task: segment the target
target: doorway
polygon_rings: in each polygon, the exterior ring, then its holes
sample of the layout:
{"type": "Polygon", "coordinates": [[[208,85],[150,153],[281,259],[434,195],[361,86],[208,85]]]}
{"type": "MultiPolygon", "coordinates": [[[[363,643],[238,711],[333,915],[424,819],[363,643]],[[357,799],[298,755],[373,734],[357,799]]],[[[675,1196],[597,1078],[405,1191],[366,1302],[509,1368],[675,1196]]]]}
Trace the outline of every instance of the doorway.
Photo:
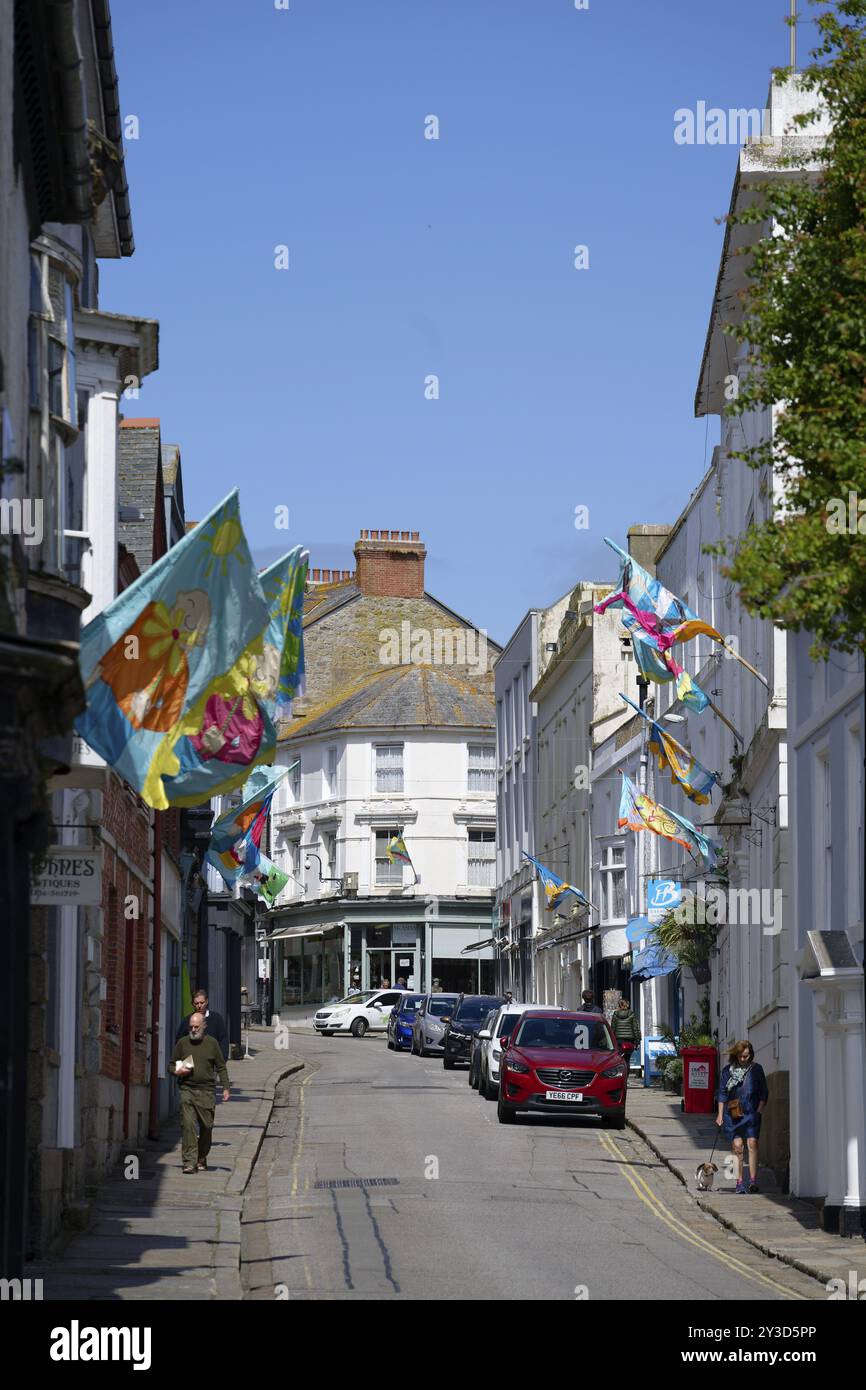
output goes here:
{"type": "Polygon", "coordinates": [[[392,950],[392,967],[391,982],[396,988],[398,979],[406,980],[406,989],[420,992],[416,976],[416,952],[412,948],[398,947],[392,950]]]}

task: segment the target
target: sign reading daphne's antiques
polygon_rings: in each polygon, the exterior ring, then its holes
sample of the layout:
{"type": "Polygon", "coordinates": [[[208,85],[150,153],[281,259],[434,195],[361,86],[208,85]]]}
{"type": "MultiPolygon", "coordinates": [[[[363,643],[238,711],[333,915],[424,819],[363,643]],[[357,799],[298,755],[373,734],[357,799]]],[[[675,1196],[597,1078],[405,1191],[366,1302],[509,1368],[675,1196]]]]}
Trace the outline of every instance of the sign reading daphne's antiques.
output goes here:
{"type": "Polygon", "coordinates": [[[52,846],[46,852],[42,861],[34,866],[30,897],[31,905],[78,906],[97,906],[101,903],[102,850],[77,846],[52,846]]]}

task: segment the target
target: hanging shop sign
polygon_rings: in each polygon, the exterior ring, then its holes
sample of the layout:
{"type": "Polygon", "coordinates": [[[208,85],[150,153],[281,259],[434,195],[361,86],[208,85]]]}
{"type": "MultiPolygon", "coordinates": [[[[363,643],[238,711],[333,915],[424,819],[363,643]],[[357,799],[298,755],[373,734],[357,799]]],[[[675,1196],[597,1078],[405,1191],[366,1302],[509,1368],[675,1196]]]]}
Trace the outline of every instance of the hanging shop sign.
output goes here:
{"type": "Polygon", "coordinates": [[[32,906],[99,906],[102,895],[102,849],[73,846],[53,846],[47,850],[41,862],[35,865],[31,884],[30,901],[32,906]]]}
{"type": "Polygon", "coordinates": [[[675,880],[659,878],[649,880],[647,894],[647,915],[650,922],[655,925],[662,921],[666,913],[679,906],[682,901],[682,884],[675,880]]]}

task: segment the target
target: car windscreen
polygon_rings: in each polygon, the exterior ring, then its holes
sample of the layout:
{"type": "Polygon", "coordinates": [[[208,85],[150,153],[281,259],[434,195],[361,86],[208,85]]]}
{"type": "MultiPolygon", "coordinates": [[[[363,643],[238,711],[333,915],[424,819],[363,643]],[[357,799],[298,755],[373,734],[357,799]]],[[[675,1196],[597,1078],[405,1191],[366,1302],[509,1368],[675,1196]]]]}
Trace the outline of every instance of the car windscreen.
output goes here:
{"type": "Polygon", "coordinates": [[[497,1036],[510,1036],[521,1017],[520,1013],[512,1013],[514,1012],[501,1015],[497,1031],[497,1036]]]}
{"type": "Polygon", "coordinates": [[[455,1000],[432,999],[428,1005],[427,1013],[436,1017],[450,1016],[453,1011],[455,1000]]]}
{"type": "Polygon", "coordinates": [[[467,1022],[472,1021],[480,1022],[487,1017],[494,1002],[489,999],[469,999],[462,1002],[454,1016],[455,1021],[467,1022]]]}
{"type": "Polygon", "coordinates": [[[339,1001],[342,1004],[347,1005],[358,1004],[366,1001],[373,997],[375,991],[369,990],[368,991],[358,992],[350,995],[339,1001]]]}
{"type": "Polygon", "coordinates": [[[596,1049],[614,1051],[613,1044],[606,1022],[602,1019],[596,1021],[569,1019],[554,1017],[525,1017],[521,1020],[514,1037],[514,1043],[519,1047],[554,1048],[585,1050],[596,1049]]]}
{"type": "Polygon", "coordinates": [[[417,1011],[418,1007],[424,996],[422,995],[406,995],[401,1001],[399,1005],[399,1012],[404,1013],[409,1013],[417,1011]]]}

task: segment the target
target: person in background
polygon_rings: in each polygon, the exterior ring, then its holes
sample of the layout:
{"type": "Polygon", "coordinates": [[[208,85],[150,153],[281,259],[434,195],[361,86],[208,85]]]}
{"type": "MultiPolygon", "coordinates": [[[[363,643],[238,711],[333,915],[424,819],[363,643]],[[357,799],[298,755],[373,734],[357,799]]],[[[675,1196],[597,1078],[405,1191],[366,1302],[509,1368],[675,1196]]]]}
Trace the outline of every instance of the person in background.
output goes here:
{"type": "Polygon", "coordinates": [[[748,1144],[749,1193],[758,1193],[759,1139],[763,1113],[769,1098],[767,1082],[763,1067],[754,1060],[754,1049],[747,1039],[735,1043],[729,1054],[729,1061],[722,1071],[717,1092],[718,1108],[716,1122],[719,1127],[724,1126],[727,1137],[731,1140],[736,1166],[737,1179],[735,1191],[738,1195],[746,1193],[743,1165],[744,1154],[743,1140],[748,1144]]]}
{"type": "Polygon", "coordinates": [[[641,1040],[641,1035],[638,1021],[627,999],[621,998],[612,1016],[610,1023],[612,1033],[621,1053],[629,1065],[632,1054],[639,1045],[641,1040]]]}
{"type": "MultiPolygon", "coordinates": [[[[225,1022],[220,1014],[209,1010],[208,1003],[208,995],[206,989],[198,988],[193,996],[193,1010],[202,1014],[206,1020],[208,1035],[215,1040],[219,1047],[224,1059],[228,1058],[229,1051],[228,1032],[225,1022]]],[[[176,1032],[176,1041],[187,1035],[191,1016],[182,1020],[176,1032]]]]}
{"type": "Polygon", "coordinates": [[[582,998],[581,1011],[601,1015],[603,1016],[604,1010],[594,1002],[594,996],[592,990],[587,989],[582,992],[582,998]]]}
{"type": "Polygon", "coordinates": [[[511,990],[506,990],[504,993],[504,1003],[509,1004],[513,1003],[513,994],[511,990]]]}
{"type": "Polygon", "coordinates": [[[407,985],[405,977],[398,977],[396,984],[396,988],[402,990],[407,990],[407,985]]]}

